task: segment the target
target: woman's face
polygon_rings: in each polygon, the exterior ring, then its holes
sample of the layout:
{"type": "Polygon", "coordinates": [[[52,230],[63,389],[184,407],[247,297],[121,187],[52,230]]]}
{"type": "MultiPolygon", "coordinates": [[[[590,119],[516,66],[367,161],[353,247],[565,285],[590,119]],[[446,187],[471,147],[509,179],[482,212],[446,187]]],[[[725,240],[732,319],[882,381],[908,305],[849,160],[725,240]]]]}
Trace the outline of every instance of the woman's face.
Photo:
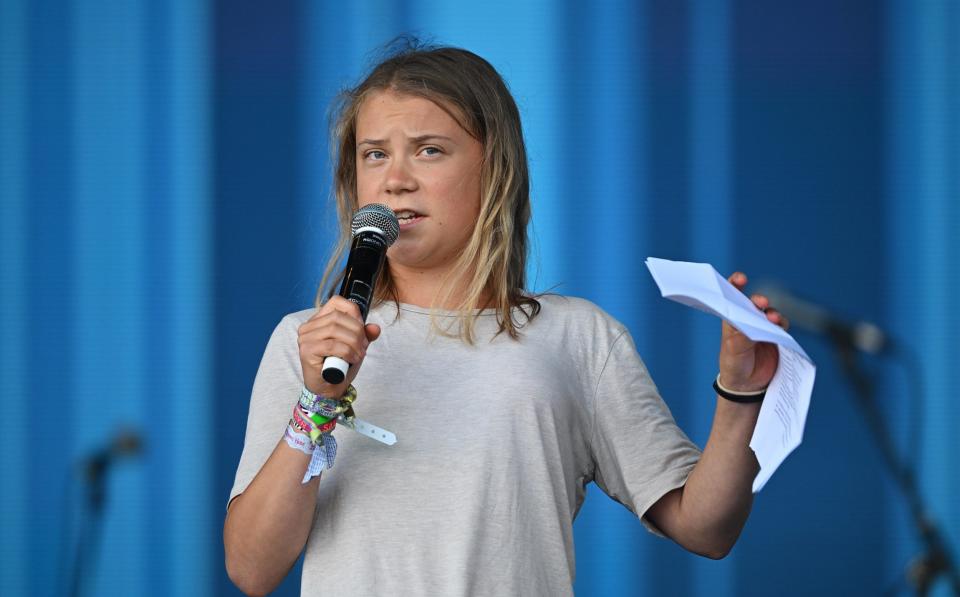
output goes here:
{"type": "Polygon", "coordinates": [[[442,274],[451,266],[470,238],[477,221],[480,205],[480,183],[483,146],[472,137],[443,109],[431,101],[420,97],[381,91],[369,96],[361,106],[357,119],[357,192],[360,207],[373,203],[384,203],[396,212],[400,225],[400,237],[388,251],[391,267],[403,267],[420,272],[435,271],[442,274]]]}

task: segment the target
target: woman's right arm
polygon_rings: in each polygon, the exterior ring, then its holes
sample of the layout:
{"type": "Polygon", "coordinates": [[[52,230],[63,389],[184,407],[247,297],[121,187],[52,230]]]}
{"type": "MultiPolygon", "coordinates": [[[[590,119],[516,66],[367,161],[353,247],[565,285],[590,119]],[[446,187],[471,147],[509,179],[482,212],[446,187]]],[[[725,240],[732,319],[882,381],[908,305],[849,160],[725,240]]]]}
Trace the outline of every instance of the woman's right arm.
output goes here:
{"type": "MultiPolygon", "coordinates": [[[[278,444],[248,487],[229,504],[224,529],[225,562],[229,578],[244,592],[250,595],[263,595],[270,592],[283,580],[304,548],[312,526],[320,476],[305,484],[301,482],[311,457],[289,446],[280,438],[278,444]]],[[[300,361],[305,386],[313,393],[328,396],[341,396],[355,377],[366,353],[367,346],[380,335],[380,327],[374,324],[364,325],[356,305],[336,295],[298,329],[298,338],[300,361]],[[346,381],[336,386],[327,385],[321,378],[322,360],[329,355],[339,356],[351,364],[346,381]]]]}
{"type": "Polygon", "coordinates": [[[287,446],[281,439],[270,457],[245,491],[236,497],[229,505],[224,528],[225,562],[228,574],[236,586],[248,595],[265,595],[278,586],[294,564],[305,544],[312,525],[316,498],[320,477],[316,477],[306,484],[301,483],[311,456],[287,446]]]}

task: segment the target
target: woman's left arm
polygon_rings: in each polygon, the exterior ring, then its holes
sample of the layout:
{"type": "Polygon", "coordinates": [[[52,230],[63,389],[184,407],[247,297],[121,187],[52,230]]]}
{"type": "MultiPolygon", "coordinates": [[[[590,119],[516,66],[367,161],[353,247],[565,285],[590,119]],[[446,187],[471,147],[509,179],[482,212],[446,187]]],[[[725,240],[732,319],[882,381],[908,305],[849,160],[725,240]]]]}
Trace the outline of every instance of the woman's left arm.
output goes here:
{"type": "MultiPolygon", "coordinates": [[[[709,438],[699,461],[691,472],[684,486],[666,494],[647,511],[646,517],[669,537],[688,550],[715,559],[725,557],[732,548],[744,526],[752,505],[752,483],[759,470],[758,462],[749,445],[760,410],[760,403],[739,403],[717,396],[717,405],[709,438]]],[[[736,392],[750,392],[766,389],[778,367],[778,350],[775,344],[753,342],[725,321],[722,325],[721,347],[719,361],[721,386],[736,392]]],[[[754,294],[751,299],[758,309],[765,311],[769,321],[787,329],[788,323],[785,317],[769,306],[768,298],[754,294]]],[[[737,271],[728,280],[740,290],[747,284],[747,276],[737,271]]]]}

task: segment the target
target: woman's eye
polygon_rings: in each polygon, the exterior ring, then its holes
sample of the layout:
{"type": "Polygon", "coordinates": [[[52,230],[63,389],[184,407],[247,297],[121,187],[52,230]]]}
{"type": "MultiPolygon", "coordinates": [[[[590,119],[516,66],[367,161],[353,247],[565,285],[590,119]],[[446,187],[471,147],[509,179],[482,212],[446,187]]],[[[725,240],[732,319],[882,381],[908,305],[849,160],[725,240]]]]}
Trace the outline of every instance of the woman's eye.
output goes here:
{"type": "Polygon", "coordinates": [[[386,157],[385,153],[379,150],[371,150],[366,153],[365,156],[368,159],[380,160],[386,157]]]}
{"type": "Polygon", "coordinates": [[[433,156],[441,154],[442,150],[437,147],[428,146],[430,147],[425,147],[422,151],[425,155],[429,156],[433,156]]]}

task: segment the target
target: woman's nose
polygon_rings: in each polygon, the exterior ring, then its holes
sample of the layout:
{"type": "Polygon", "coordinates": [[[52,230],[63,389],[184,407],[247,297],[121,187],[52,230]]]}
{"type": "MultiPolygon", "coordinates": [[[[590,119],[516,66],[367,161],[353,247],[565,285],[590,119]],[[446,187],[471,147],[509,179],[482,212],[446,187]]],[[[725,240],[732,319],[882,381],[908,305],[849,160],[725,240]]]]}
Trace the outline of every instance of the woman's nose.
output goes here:
{"type": "Polygon", "coordinates": [[[390,163],[385,181],[385,192],[392,194],[415,191],[417,187],[417,182],[411,171],[409,162],[402,158],[397,158],[390,163]]]}

